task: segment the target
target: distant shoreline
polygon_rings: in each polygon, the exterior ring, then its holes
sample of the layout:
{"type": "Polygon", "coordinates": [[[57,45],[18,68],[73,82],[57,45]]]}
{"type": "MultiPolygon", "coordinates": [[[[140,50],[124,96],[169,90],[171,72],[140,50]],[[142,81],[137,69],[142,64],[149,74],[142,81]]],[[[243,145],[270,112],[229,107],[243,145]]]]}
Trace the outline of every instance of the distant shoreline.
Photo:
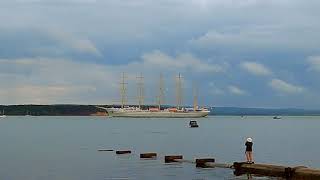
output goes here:
{"type": "MultiPolygon", "coordinates": [[[[10,116],[64,116],[106,116],[108,115],[106,111],[102,109],[95,107],[97,106],[110,107],[120,107],[117,105],[80,105],[74,104],[40,105],[35,105],[31,104],[29,105],[0,105],[0,114],[1,116],[3,111],[5,115],[10,116]]],[[[208,115],[221,116],[320,116],[320,110],[312,110],[292,108],[275,109],[265,108],[252,108],[230,107],[214,107],[210,109],[211,113],[208,115]]],[[[146,105],[142,107],[145,108],[153,107],[153,105],[146,105]]],[[[166,107],[171,107],[167,105],[166,107]]]]}
{"type": "MultiPolygon", "coordinates": [[[[21,115],[6,115],[6,117],[108,117],[107,113],[106,115],[33,115],[29,116],[21,115]]],[[[269,117],[271,118],[275,116],[273,115],[247,115],[243,117],[239,115],[209,115],[208,117],[237,117],[240,119],[244,119],[247,117],[269,117]]],[[[320,117],[320,115],[281,115],[280,117],[284,118],[285,117],[320,117]]],[[[191,119],[189,118],[180,118],[183,119],[191,119]]],[[[135,119],[140,119],[138,118],[132,118],[135,119]]],[[[164,118],[159,118],[162,119],[166,119],[164,118]]],[[[202,117],[205,118],[207,118],[206,117],[202,117]]],[[[0,118],[1,120],[1,116],[0,118]]]]}

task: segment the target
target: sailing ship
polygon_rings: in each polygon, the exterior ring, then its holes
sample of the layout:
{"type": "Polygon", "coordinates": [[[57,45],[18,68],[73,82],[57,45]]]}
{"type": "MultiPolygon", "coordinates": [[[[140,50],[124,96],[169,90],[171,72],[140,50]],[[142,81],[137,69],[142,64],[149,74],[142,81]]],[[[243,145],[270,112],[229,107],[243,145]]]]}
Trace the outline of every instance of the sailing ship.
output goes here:
{"type": "Polygon", "coordinates": [[[142,109],[144,97],[143,78],[141,74],[138,78],[137,76],[138,82],[138,107],[128,106],[125,105],[126,101],[126,93],[127,89],[126,87],[127,83],[125,81],[125,75],[123,72],[122,76],[122,80],[120,84],[121,86],[121,108],[110,108],[98,107],[105,109],[110,117],[121,117],[144,118],[198,118],[208,116],[210,111],[205,108],[198,108],[197,101],[197,96],[195,92],[194,99],[194,104],[193,108],[186,108],[182,106],[182,84],[181,79],[182,77],[180,73],[177,77],[176,87],[177,89],[177,106],[168,108],[163,107],[164,91],[164,86],[163,77],[160,73],[159,93],[157,97],[157,107],[151,107],[147,109],[142,109]]]}

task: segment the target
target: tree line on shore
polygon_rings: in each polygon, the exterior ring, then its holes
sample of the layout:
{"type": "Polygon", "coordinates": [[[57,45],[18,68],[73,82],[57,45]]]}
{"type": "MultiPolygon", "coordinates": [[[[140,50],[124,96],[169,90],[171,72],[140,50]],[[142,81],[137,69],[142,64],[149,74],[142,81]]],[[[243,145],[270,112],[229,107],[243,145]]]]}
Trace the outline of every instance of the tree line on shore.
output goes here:
{"type": "Polygon", "coordinates": [[[95,114],[98,112],[104,112],[106,111],[98,108],[94,105],[1,105],[0,108],[0,113],[4,112],[5,115],[20,116],[28,115],[33,116],[87,116],[95,114]]]}
{"type": "MultiPolygon", "coordinates": [[[[78,116],[103,115],[107,115],[105,110],[97,107],[104,107],[108,108],[113,107],[120,107],[120,105],[74,105],[70,104],[52,105],[0,105],[0,115],[4,114],[10,116],[22,116],[26,115],[35,116],[78,116]]],[[[277,109],[257,108],[251,108],[229,107],[212,107],[208,109],[211,111],[209,115],[233,115],[240,116],[261,115],[265,115],[298,116],[316,116],[320,115],[320,110],[310,110],[290,108],[277,109]]],[[[153,105],[144,105],[141,109],[147,109],[150,107],[156,107],[153,105]]],[[[166,104],[163,108],[172,107],[166,104]]]]}

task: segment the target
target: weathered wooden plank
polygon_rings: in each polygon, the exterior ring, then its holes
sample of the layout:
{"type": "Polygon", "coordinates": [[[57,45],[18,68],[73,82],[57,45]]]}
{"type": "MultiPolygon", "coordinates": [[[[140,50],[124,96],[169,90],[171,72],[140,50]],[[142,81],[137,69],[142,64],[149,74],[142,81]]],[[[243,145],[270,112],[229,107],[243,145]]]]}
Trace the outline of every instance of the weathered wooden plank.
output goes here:
{"type": "Polygon", "coordinates": [[[215,159],[213,158],[202,158],[200,159],[196,159],[196,167],[205,168],[210,168],[205,164],[208,162],[214,163],[215,161],[215,159]]]}
{"type": "Polygon", "coordinates": [[[295,167],[297,168],[293,168],[292,179],[301,180],[319,180],[320,178],[320,169],[314,169],[303,167],[295,167]]]}
{"type": "Polygon", "coordinates": [[[245,173],[260,175],[274,177],[287,177],[290,172],[291,167],[282,166],[267,164],[250,164],[242,162],[235,162],[233,166],[235,170],[234,174],[237,175],[247,174],[245,173]]]}
{"type": "Polygon", "coordinates": [[[177,160],[181,159],[179,160],[183,159],[183,156],[181,155],[167,155],[169,156],[165,156],[165,163],[179,162],[177,161],[175,160],[177,160]]]}
{"type": "Polygon", "coordinates": [[[115,150],[109,149],[98,149],[98,151],[113,151],[115,150]]]}
{"type": "Polygon", "coordinates": [[[148,152],[150,153],[142,153],[140,154],[140,158],[147,159],[153,159],[157,157],[157,153],[150,152],[152,153],[148,152]]]}
{"type": "Polygon", "coordinates": [[[131,154],[131,151],[129,150],[120,150],[116,151],[116,154],[131,154]]]}
{"type": "MultiPolygon", "coordinates": [[[[233,164],[223,163],[216,163],[214,158],[207,158],[192,160],[185,160],[182,155],[170,155],[165,157],[165,163],[179,162],[184,163],[182,162],[191,163],[195,163],[197,167],[206,168],[214,168],[216,167],[221,168],[225,168],[234,169],[234,174],[237,175],[250,174],[269,177],[280,177],[292,180],[320,180],[320,169],[313,169],[302,166],[296,167],[291,167],[278,165],[268,164],[252,164],[244,162],[234,162],[233,164]]],[[[141,158],[145,157],[149,157],[156,156],[156,153],[145,153],[140,155],[141,158]]],[[[128,151],[123,151],[126,152],[128,151]]]]}
{"type": "Polygon", "coordinates": [[[222,163],[218,163],[206,162],[205,165],[206,167],[211,168],[209,167],[214,168],[226,168],[233,169],[233,165],[232,164],[222,163]]]}
{"type": "Polygon", "coordinates": [[[192,160],[178,159],[173,160],[176,162],[179,162],[184,163],[182,162],[189,163],[194,163],[196,162],[192,160]]]}

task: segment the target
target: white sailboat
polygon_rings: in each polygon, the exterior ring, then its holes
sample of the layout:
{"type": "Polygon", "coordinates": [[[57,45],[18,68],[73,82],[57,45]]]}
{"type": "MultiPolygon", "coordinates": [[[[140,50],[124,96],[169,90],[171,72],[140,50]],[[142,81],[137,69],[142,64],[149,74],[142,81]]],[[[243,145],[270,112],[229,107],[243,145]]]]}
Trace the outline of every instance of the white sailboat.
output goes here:
{"type": "Polygon", "coordinates": [[[30,111],[29,113],[28,109],[25,116],[31,116],[30,111]]]}
{"type": "Polygon", "coordinates": [[[4,112],[4,108],[2,111],[2,115],[0,115],[0,119],[1,118],[7,117],[6,116],[4,112]]]}

